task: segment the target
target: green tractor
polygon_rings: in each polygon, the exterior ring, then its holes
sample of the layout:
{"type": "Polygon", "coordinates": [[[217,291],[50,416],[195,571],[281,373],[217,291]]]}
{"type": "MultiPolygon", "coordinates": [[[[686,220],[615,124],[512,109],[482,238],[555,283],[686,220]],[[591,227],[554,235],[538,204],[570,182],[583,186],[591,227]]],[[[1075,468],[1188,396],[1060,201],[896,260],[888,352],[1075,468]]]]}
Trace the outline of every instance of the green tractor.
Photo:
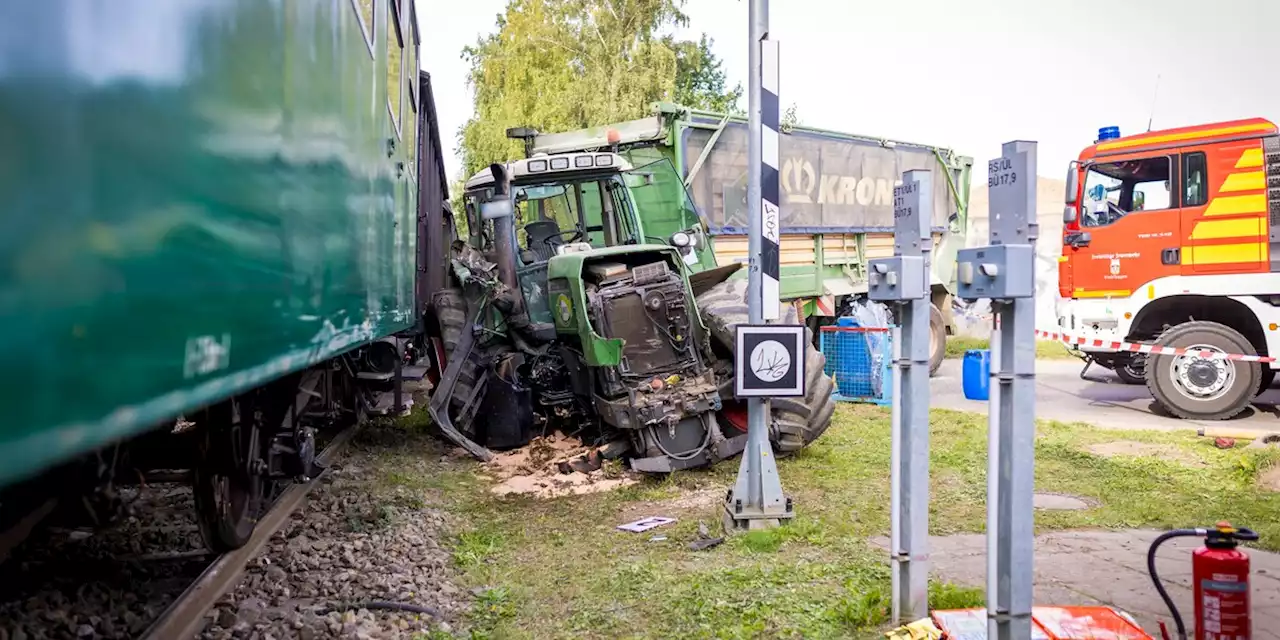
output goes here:
{"type": "MultiPolygon", "coordinates": [[[[745,289],[724,282],[742,265],[732,265],[691,275],[692,254],[705,235],[697,224],[664,238],[646,236],[634,197],[678,177],[666,160],[637,168],[613,152],[584,152],[519,159],[476,174],[465,184],[465,232],[451,242],[449,278],[430,298],[444,368],[430,405],[432,416],[445,432],[465,435],[477,456],[486,457],[488,450],[522,446],[535,436],[557,430],[601,447],[602,458],[628,456],[634,470],[657,473],[708,465],[740,453],[746,444],[745,404],[732,398],[734,327],[745,320],[745,289]]],[[[823,354],[810,347],[806,398],[773,400],[770,434],[775,451],[784,455],[806,446],[827,429],[834,411],[833,380],[825,375],[823,354]]],[[[698,220],[687,196],[671,205],[674,214],[698,220]]],[[[789,313],[781,322],[799,322],[793,309],[789,313]]]]}

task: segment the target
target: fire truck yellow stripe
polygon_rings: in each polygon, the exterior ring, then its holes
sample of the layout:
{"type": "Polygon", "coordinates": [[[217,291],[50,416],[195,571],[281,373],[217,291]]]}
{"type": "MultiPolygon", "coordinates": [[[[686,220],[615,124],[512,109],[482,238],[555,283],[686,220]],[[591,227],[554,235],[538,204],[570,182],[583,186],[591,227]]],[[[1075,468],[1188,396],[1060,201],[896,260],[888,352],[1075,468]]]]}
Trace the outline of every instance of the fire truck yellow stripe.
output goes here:
{"type": "Polygon", "coordinates": [[[1182,248],[1182,264],[1187,265],[1225,264],[1232,263],[1248,263],[1261,261],[1267,247],[1265,243],[1252,242],[1247,243],[1220,245],[1190,246],[1182,248]]]}
{"type": "Polygon", "coordinates": [[[1254,238],[1268,235],[1266,219],[1261,217],[1223,220],[1203,220],[1196,223],[1189,238],[1196,240],[1230,238],[1254,238]]]}
{"type": "Polygon", "coordinates": [[[1267,202],[1265,194],[1233,196],[1219,196],[1210,201],[1204,215],[1209,216],[1255,213],[1264,213],[1267,209],[1267,202]]]}
{"type": "Polygon", "coordinates": [[[1219,190],[1220,193],[1262,190],[1266,188],[1266,178],[1263,171],[1254,171],[1252,172],[1242,172],[1229,174],[1219,190]]]}
{"type": "Polygon", "coordinates": [[[1081,289],[1075,289],[1073,297],[1078,298],[1097,298],[1120,297],[1128,297],[1132,292],[1128,290],[1100,290],[1088,291],[1081,289]]]}
{"type": "Polygon", "coordinates": [[[1263,167],[1263,156],[1262,149],[1257,147],[1245,150],[1235,166],[1236,169],[1255,168],[1263,167]]]}
{"type": "Polygon", "coordinates": [[[1096,145],[1096,150],[1102,151],[1154,144],[1180,141],[1271,130],[1273,126],[1269,124],[1252,124],[1206,130],[1193,131],[1153,136],[1147,136],[1131,139],[1124,139],[1096,145]]]}

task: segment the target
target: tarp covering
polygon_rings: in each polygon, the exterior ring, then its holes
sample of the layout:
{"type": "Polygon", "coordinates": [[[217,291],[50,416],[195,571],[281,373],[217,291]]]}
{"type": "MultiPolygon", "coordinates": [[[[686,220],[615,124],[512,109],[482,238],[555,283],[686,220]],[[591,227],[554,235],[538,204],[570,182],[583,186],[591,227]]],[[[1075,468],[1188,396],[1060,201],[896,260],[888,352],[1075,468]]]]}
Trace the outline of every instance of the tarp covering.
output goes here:
{"type": "MultiPolygon", "coordinates": [[[[933,171],[934,210],[931,227],[944,227],[956,207],[940,162],[932,149],[901,144],[889,149],[875,142],[804,132],[780,135],[781,223],[785,230],[837,230],[850,231],[891,230],[893,226],[893,186],[900,182],[902,172],[921,168],[933,171]]],[[[748,159],[747,126],[733,122],[722,132],[689,187],[692,196],[714,233],[745,233],[747,225],[746,186],[748,159]]],[[[715,131],[704,129],[689,129],[685,131],[684,172],[687,176],[715,131]]]]}

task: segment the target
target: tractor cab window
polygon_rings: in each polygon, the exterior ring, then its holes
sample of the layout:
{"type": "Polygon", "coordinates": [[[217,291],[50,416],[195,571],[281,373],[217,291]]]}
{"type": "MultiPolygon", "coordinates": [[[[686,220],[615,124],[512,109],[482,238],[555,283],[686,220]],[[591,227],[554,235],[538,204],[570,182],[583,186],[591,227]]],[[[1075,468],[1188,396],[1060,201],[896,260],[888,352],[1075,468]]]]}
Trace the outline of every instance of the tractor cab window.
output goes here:
{"type": "Polygon", "coordinates": [[[1130,213],[1168,209],[1172,207],[1170,159],[1166,157],[1157,157],[1111,163],[1088,165],[1084,184],[1081,217],[1082,227],[1099,227],[1111,224],[1130,213]]]}
{"type": "Polygon", "coordinates": [[[592,179],[529,185],[518,185],[513,187],[516,209],[517,238],[521,262],[527,264],[545,261],[556,255],[558,247],[568,243],[586,242],[595,248],[627,243],[634,235],[627,222],[630,218],[630,205],[624,189],[616,174],[592,179]]]}

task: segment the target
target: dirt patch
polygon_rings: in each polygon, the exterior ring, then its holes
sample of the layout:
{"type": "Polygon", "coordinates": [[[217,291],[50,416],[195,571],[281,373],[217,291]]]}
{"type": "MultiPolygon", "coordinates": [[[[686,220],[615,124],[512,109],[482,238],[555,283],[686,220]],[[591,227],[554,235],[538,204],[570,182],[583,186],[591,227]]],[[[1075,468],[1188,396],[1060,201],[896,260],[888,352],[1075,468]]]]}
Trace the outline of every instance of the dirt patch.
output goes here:
{"type": "Polygon", "coordinates": [[[1259,486],[1266,490],[1280,492],[1280,463],[1272,466],[1260,474],[1258,481],[1259,486]]]}
{"type": "Polygon", "coordinates": [[[499,454],[486,465],[486,472],[498,481],[490,490],[497,495],[521,494],[544,498],[605,492],[636,483],[639,477],[626,471],[621,460],[604,461],[601,468],[588,471],[572,470],[566,473],[566,463],[581,459],[592,451],[578,439],[565,436],[558,432],[548,436],[536,438],[528,445],[519,449],[499,454]]]}
{"type": "Polygon", "coordinates": [[[1080,497],[1063,494],[1037,492],[1034,495],[1034,508],[1046,510],[1082,510],[1090,508],[1095,505],[1088,500],[1080,497]]]}
{"type": "Polygon", "coordinates": [[[1088,452],[1107,458],[1123,457],[1156,458],[1196,467],[1206,467],[1207,463],[1201,458],[1174,445],[1145,443],[1134,441],[1114,441],[1089,445],[1088,452]]]}

